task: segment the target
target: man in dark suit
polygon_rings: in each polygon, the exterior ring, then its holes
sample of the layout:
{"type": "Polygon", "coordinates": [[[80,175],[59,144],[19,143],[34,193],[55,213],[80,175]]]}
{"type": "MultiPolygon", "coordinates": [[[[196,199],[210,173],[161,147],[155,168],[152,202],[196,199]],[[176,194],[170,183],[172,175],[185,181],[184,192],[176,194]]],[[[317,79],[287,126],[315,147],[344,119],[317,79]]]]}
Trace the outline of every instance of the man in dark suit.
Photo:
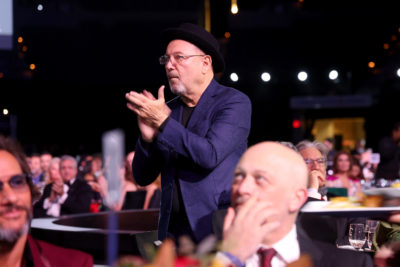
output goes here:
{"type": "Polygon", "coordinates": [[[62,215],[65,215],[90,212],[90,204],[94,194],[90,186],[83,180],[76,179],[77,171],[77,161],[72,157],[67,155],[60,158],[60,174],[62,179],[46,186],[42,196],[38,202],[34,205],[34,217],[58,217],[62,215]]]}
{"type": "Polygon", "coordinates": [[[160,62],[165,68],[171,91],[178,96],[165,105],[163,86],[160,87],[157,99],[147,91],[127,93],[128,107],[138,115],[138,123],[141,134],[136,146],[133,164],[133,174],[139,185],[145,186],[154,181],[161,171],[162,179],[162,190],[159,227],[159,239],[163,240],[170,234],[176,238],[181,235],[189,235],[197,243],[212,232],[211,216],[214,211],[228,207],[230,203],[230,188],[234,166],[246,148],[251,119],[251,104],[248,97],[237,90],[223,86],[214,79],[214,73],[221,72],[224,68],[224,61],[219,49],[218,41],[209,33],[197,25],[185,23],[178,28],[168,29],[163,33],[163,42],[166,47],[166,54],[160,57],[160,62]]]}
{"type": "Polygon", "coordinates": [[[36,240],[28,234],[32,213],[32,202],[39,193],[29,177],[29,168],[22,151],[15,141],[0,136],[0,266],[34,266],[38,267],[51,266],[93,266],[93,260],[91,256],[85,253],[75,250],[62,248],[42,241],[36,240]]]}
{"type": "Polygon", "coordinates": [[[311,240],[303,230],[295,223],[299,210],[307,199],[308,172],[303,158],[293,150],[275,142],[263,142],[251,147],[244,153],[236,167],[232,189],[232,206],[228,210],[224,223],[222,248],[216,258],[226,265],[245,266],[284,266],[299,259],[301,254],[307,254],[311,256],[314,267],[321,266],[373,266],[371,257],[362,253],[338,249],[332,244],[311,240]]]}

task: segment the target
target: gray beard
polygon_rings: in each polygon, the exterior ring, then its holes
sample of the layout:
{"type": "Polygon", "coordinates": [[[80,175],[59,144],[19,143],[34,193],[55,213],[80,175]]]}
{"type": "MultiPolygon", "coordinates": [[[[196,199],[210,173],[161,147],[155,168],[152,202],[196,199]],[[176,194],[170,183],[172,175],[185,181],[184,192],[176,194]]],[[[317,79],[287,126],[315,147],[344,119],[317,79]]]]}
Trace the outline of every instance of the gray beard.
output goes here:
{"type": "Polygon", "coordinates": [[[176,95],[181,96],[185,94],[187,90],[182,84],[177,85],[179,86],[174,86],[174,87],[169,84],[170,85],[170,89],[172,93],[176,95]]]}
{"type": "Polygon", "coordinates": [[[8,243],[13,244],[17,242],[22,236],[28,233],[30,224],[32,217],[32,213],[31,211],[27,211],[27,219],[25,223],[20,229],[14,230],[4,229],[0,227],[0,243],[8,243]]]}

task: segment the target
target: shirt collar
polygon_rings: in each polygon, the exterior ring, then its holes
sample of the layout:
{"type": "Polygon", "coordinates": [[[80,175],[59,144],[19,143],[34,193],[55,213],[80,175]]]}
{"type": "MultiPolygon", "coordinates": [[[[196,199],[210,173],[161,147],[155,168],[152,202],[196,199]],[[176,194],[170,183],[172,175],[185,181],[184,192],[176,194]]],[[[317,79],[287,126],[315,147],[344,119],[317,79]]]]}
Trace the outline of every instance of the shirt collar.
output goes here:
{"type": "Polygon", "coordinates": [[[280,240],[272,246],[277,252],[277,257],[278,257],[287,264],[297,260],[300,258],[300,248],[299,243],[297,237],[296,225],[293,225],[292,229],[280,240]]]}

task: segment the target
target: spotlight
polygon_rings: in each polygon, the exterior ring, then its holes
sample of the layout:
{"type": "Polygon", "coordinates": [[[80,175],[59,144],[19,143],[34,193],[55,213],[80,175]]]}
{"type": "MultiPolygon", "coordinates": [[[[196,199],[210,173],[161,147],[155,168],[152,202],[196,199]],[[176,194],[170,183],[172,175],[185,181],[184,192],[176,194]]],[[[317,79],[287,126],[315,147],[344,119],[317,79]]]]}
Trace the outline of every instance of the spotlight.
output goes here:
{"type": "Polygon", "coordinates": [[[39,11],[43,11],[44,7],[42,4],[38,4],[37,7],[38,12],[39,11]]]}
{"type": "Polygon", "coordinates": [[[266,82],[270,81],[271,77],[271,75],[267,72],[263,72],[261,75],[261,77],[262,81],[266,82]]]}
{"type": "Polygon", "coordinates": [[[300,71],[297,76],[298,79],[303,82],[307,80],[308,76],[306,72],[304,71],[300,71]]]}
{"type": "Polygon", "coordinates": [[[233,73],[230,74],[230,78],[233,82],[237,82],[239,79],[238,75],[237,74],[233,72],[233,73]]]}
{"type": "Polygon", "coordinates": [[[400,68],[398,69],[397,70],[397,76],[400,77],[400,68]]]}
{"type": "Polygon", "coordinates": [[[329,73],[329,79],[334,80],[338,78],[338,71],[335,70],[331,70],[329,73]]]}

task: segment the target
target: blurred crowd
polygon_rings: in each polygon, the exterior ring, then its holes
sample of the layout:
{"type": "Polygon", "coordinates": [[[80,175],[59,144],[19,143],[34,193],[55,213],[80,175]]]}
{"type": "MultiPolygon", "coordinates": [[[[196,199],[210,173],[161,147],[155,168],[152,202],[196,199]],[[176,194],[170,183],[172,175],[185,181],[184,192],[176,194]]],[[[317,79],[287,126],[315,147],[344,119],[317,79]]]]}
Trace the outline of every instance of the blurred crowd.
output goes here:
{"type": "Polygon", "coordinates": [[[132,162],[135,152],[131,151],[127,155],[119,173],[120,185],[119,202],[111,204],[107,202],[108,192],[108,180],[105,174],[105,168],[103,158],[100,153],[89,155],[79,155],[74,157],[67,155],[59,157],[55,156],[48,152],[27,156],[27,161],[30,169],[32,182],[40,191],[41,197],[34,202],[34,217],[56,217],[68,214],[105,211],[112,209],[116,211],[124,209],[140,209],[159,208],[160,204],[160,200],[161,184],[160,177],[154,182],[146,186],[139,186],[135,181],[132,172],[132,162]],[[76,203],[69,203],[72,201],[76,203]]]}

